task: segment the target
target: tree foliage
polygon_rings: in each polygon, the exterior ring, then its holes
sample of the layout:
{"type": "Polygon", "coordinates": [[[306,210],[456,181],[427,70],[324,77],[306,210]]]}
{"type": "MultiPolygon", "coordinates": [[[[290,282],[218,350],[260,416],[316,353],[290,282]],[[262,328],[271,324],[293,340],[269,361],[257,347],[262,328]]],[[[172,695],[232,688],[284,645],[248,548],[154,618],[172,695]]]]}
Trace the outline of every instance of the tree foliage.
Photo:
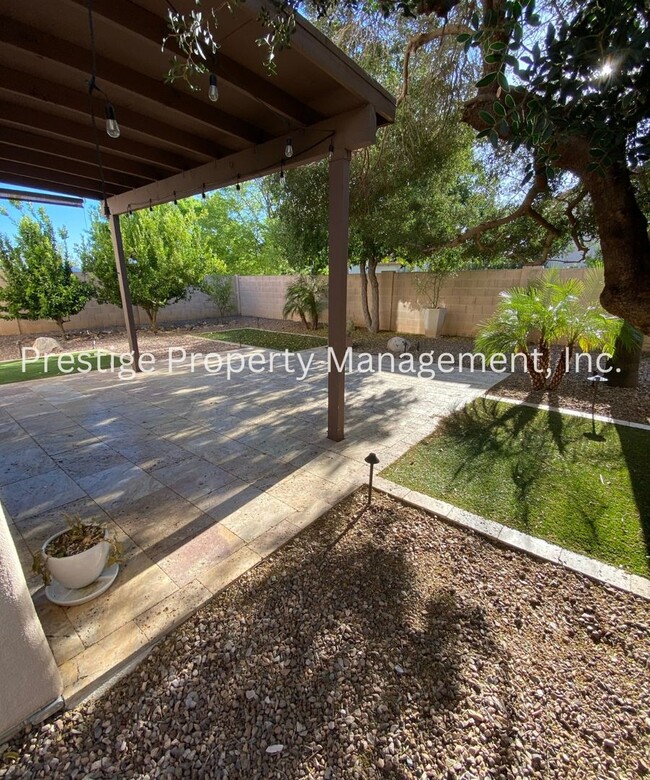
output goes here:
{"type": "Polygon", "coordinates": [[[64,335],[64,324],[71,316],[80,312],[92,296],[92,287],[75,276],[65,242],[67,236],[64,230],[57,235],[49,218],[43,208],[25,208],[16,206],[21,211],[14,240],[4,235],[0,237],[0,311],[2,319],[54,320],[64,335]]]}
{"type": "MultiPolygon", "coordinates": [[[[190,297],[192,289],[201,287],[207,274],[218,270],[206,250],[204,239],[194,215],[190,209],[183,209],[170,204],[141,211],[121,219],[121,225],[128,277],[133,304],[144,308],[153,329],[157,329],[157,316],[160,309],[167,305],[190,297]]],[[[82,244],[82,269],[96,279],[95,295],[99,302],[122,306],[115,263],[108,223],[97,213],[93,218],[88,235],[82,244]]]]}
{"type": "Polygon", "coordinates": [[[592,271],[586,282],[578,279],[560,280],[557,275],[548,274],[535,280],[525,288],[513,288],[503,292],[495,314],[481,326],[476,341],[476,349],[490,357],[496,354],[520,353],[524,355],[533,390],[547,389],[556,390],[564,377],[568,363],[577,349],[587,352],[600,349],[613,354],[618,340],[633,350],[638,342],[638,334],[625,325],[624,321],[609,314],[598,304],[595,283],[600,284],[598,276],[592,271]],[[553,368],[551,348],[565,342],[553,368]],[[535,333],[537,360],[528,343],[535,333]]]}
{"type": "MultiPolygon", "coordinates": [[[[404,72],[408,76],[412,59],[451,35],[466,51],[467,61],[477,63],[481,70],[473,97],[464,99],[463,121],[497,145],[504,143],[529,152],[526,194],[508,218],[492,219],[465,231],[462,240],[473,239],[522,217],[531,219],[551,236],[559,228],[543,214],[538,205],[551,195],[565,192],[566,214],[575,238],[575,203],[589,197],[605,266],[602,303],[610,312],[626,317],[646,332],[650,332],[650,241],[647,222],[630,179],[650,158],[650,14],[645,0],[586,0],[381,0],[372,6],[386,18],[413,17],[421,24],[406,46],[404,72]]],[[[269,66],[280,67],[279,53],[290,46],[298,11],[306,9],[321,19],[337,18],[343,8],[348,14],[368,6],[365,0],[277,0],[260,12],[260,20],[267,29],[260,42],[266,46],[269,66]]],[[[172,18],[190,31],[189,44],[201,41],[202,25],[192,28],[191,19],[172,13],[172,18]]],[[[204,57],[209,58],[216,49],[210,45],[204,57]]],[[[437,93],[429,92],[432,103],[437,93]]]]}
{"type": "Polygon", "coordinates": [[[282,317],[287,318],[298,314],[306,329],[317,330],[319,323],[319,316],[326,306],[327,286],[325,279],[316,275],[301,275],[287,287],[282,317]]]}

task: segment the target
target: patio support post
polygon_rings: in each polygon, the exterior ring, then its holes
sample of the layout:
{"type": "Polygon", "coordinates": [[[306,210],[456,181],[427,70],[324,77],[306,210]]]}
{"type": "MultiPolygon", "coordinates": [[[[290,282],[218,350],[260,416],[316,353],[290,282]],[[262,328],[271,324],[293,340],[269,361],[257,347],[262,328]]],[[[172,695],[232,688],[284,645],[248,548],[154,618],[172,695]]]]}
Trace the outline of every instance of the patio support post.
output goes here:
{"type": "Polygon", "coordinates": [[[334,441],[344,440],[345,361],[346,343],[347,291],[349,212],[349,182],[351,151],[344,149],[335,151],[329,165],[329,277],[328,300],[328,341],[330,356],[328,363],[328,437],[334,441]]]}
{"type": "Polygon", "coordinates": [[[139,358],[139,351],[131,297],[127,274],[119,217],[117,214],[110,214],[109,223],[117,271],[120,293],[124,315],[129,348],[133,355],[133,367],[135,371],[140,371],[139,358]]]}

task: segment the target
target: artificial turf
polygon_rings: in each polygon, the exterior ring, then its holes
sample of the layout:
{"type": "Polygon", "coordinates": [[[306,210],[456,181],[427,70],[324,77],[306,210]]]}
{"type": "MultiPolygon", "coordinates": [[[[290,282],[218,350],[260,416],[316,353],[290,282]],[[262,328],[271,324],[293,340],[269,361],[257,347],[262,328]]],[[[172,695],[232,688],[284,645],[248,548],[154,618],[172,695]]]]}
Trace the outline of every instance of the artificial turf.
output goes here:
{"type": "MultiPolygon", "coordinates": [[[[78,373],[86,373],[87,363],[91,366],[90,370],[96,370],[98,365],[105,370],[111,366],[111,353],[105,353],[100,354],[90,351],[73,353],[54,354],[39,359],[33,362],[27,360],[24,366],[22,360],[0,362],[0,385],[24,381],[78,373]],[[59,358],[63,358],[60,365],[59,358]]],[[[114,363],[119,370],[120,361],[113,356],[114,363]]]]}
{"type": "Polygon", "coordinates": [[[271,331],[252,328],[242,328],[201,334],[204,337],[235,344],[266,348],[275,350],[295,352],[327,345],[327,339],[322,337],[285,332],[271,331]]]}
{"type": "Polygon", "coordinates": [[[423,440],[382,473],[399,484],[586,555],[645,576],[650,576],[650,431],[596,422],[596,436],[592,436],[592,423],[588,419],[480,399],[446,417],[435,433],[423,440]]]}

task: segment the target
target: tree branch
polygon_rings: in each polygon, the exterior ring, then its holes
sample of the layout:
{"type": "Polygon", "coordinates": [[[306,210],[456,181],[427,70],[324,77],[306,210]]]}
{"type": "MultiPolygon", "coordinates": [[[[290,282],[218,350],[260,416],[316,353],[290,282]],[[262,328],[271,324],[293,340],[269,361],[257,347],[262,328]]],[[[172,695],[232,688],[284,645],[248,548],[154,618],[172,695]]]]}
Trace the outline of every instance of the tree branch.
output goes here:
{"type": "Polygon", "coordinates": [[[438,27],[419,34],[409,39],[405,52],[403,67],[402,89],[397,100],[398,105],[406,98],[408,93],[409,77],[410,59],[418,50],[431,41],[441,39],[447,36],[457,36],[465,33],[472,34],[473,30],[468,26],[461,24],[454,24],[448,25],[446,24],[442,27],[438,27]]]}
{"type": "Polygon", "coordinates": [[[510,213],[501,217],[485,221],[461,233],[449,241],[426,250],[430,252],[434,252],[444,248],[451,248],[459,246],[470,240],[480,240],[484,233],[515,221],[520,218],[525,217],[532,219],[539,224],[546,230],[547,234],[541,258],[535,264],[542,265],[548,258],[553,242],[561,236],[561,230],[550,222],[539,212],[535,209],[533,205],[538,195],[548,191],[548,183],[545,173],[541,171],[536,175],[532,185],[522,203],[510,213]]]}

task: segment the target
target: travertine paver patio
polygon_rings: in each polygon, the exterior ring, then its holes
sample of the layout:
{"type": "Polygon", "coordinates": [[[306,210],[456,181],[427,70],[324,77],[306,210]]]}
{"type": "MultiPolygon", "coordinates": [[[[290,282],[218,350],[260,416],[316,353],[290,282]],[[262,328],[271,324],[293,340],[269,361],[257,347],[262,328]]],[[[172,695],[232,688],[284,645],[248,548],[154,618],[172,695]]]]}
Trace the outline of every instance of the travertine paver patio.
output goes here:
{"type": "Polygon", "coordinates": [[[316,367],[304,382],[278,368],[272,373],[243,372],[227,381],[224,375],[178,369],[171,374],[161,370],[125,382],[110,374],[62,377],[7,386],[0,389],[0,493],[35,602],[63,677],[67,702],[80,698],[140,650],[160,637],[232,580],[267,556],[367,478],[364,456],[373,449],[385,466],[433,429],[438,419],[454,406],[468,402],[503,377],[495,374],[448,374],[437,380],[387,373],[348,376],[346,441],[335,443],[326,438],[326,368],[323,350],[315,350],[316,367]],[[123,545],[125,562],[114,585],[106,594],[84,605],[63,609],[47,602],[40,580],[30,573],[32,555],[50,535],[65,527],[64,513],[99,519],[115,530],[123,545]]]}

